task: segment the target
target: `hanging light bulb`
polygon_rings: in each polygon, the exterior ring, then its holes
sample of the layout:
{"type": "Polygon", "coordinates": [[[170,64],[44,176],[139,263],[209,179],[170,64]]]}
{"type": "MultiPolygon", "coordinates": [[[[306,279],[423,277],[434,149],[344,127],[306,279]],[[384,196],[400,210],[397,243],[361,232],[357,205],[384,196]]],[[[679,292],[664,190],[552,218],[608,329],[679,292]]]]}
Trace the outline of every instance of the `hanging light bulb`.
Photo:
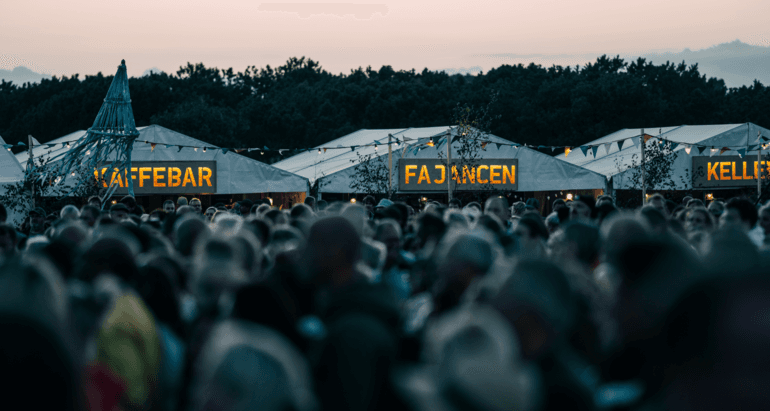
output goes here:
{"type": "Polygon", "coordinates": [[[198,150],[198,148],[196,147],[194,147],[194,151],[197,152],[198,150]]]}
{"type": "Polygon", "coordinates": [[[87,156],[90,155],[90,150],[87,150],[86,153],[87,156]]]}
{"type": "Polygon", "coordinates": [[[321,153],[321,149],[319,148],[317,153],[320,155],[321,153]]]}
{"type": "Polygon", "coordinates": [[[204,154],[207,150],[207,148],[205,147],[203,147],[203,150],[202,150],[204,154]]]}
{"type": "Polygon", "coordinates": [[[66,148],[70,149],[69,148],[71,147],[69,142],[68,144],[67,142],[66,148]]]}
{"type": "Polygon", "coordinates": [[[377,151],[377,147],[378,147],[376,143],[374,146],[374,150],[377,151]]]}
{"type": "Polygon", "coordinates": [[[260,154],[263,155],[264,155],[264,151],[261,151],[260,154]]]}
{"type": "Polygon", "coordinates": [[[74,177],[75,176],[75,172],[72,172],[71,175],[72,176],[74,177]]]}
{"type": "Polygon", "coordinates": [[[10,147],[6,149],[9,151],[10,153],[12,151],[10,147]]]}

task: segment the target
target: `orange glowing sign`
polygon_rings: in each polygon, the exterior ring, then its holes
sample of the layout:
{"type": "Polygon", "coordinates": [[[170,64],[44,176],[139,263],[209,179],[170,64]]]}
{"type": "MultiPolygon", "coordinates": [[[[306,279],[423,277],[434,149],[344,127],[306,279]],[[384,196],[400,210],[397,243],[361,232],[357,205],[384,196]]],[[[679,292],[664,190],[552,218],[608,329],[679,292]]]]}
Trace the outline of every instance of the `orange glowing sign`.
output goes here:
{"type": "Polygon", "coordinates": [[[216,193],[216,161],[171,161],[169,162],[133,162],[130,173],[125,170],[111,169],[107,166],[101,167],[94,171],[95,178],[100,181],[103,188],[113,185],[117,187],[115,194],[127,193],[129,177],[133,182],[134,191],[137,195],[146,194],[171,194],[216,193]]]}
{"type": "Polygon", "coordinates": [[[517,190],[518,184],[518,159],[486,159],[478,160],[470,164],[463,164],[458,161],[452,161],[449,168],[452,176],[447,172],[446,161],[435,159],[400,159],[399,164],[399,191],[446,191],[449,178],[454,190],[517,190]]]}

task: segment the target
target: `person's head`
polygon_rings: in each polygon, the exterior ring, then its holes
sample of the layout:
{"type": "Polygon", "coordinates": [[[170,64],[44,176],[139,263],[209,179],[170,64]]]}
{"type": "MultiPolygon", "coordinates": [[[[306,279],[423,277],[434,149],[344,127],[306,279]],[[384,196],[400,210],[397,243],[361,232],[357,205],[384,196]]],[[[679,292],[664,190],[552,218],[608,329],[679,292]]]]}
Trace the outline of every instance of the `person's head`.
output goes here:
{"type": "Polygon", "coordinates": [[[94,206],[90,205],[84,205],[80,211],[80,219],[84,221],[85,224],[89,227],[93,227],[98,219],[100,214],[100,210],[94,206]]]}
{"type": "Polygon", "coordinates": [[[266,213],[271,210],[271,206],[268,204],[263,204],[265,203],[261,204],[257,207],[256,214],[258,216],[264,216],[265,214],[266,213]]]}
{"type": "Polygon", "coordinates": [[[43,232],[45,228],[46,214],[45,210],[41,207],[37,207],[29,212],[29,219],[31,232],[38,233],[43,232]]]}
{"type": "Polygon", "coordinates": [[[87,204],[92,206],[95,207],[100,210],[102,206],[102,202],[100,198],[97,196],[92,196],[88,198],[87,203],[87,204]]]}
{"type": "Polygon", "coordinates": [[[336,216],[321,219],[315,222],[310,229],[304,253],[306,261],[305,268],[311,281],[318,285],[342,286],[350,282],[354,277],[354,267],[361,254],[361,241],[359,233],[346,218],[336,216]]]}
{"type": "Polygon", "coordinates": [[[515,224],[514,233],[518,236],[520,251],[525,257],[537,257],[541,256],[544,250],[545,243],[549,237],[549,232],[539,215],[533,213],[523,215],[515,224]]]}
{"type": "Polygon", "coordinates": [[[202,205],[200,199],[196,198],[192,198],[189,203],[190,207],[192,207],[194,211],[195,214],[200,215],[202,212],[202,205]]]}
{"type": "Polygon", "coordinates": [[[668,210],[666,206],[666,201],[664,197],[660,194],[654,194],[648,199],[647,204],[659,210],[664,216],[668,216],[668,210]]]}
{"type": "Polygon", "coordinates": [[[688,208],[701,207],[705,207],[705,206],[702,200],[698,199],[693,199],[688,202],[687,207],[688,208]]]}
{"type": "Polygon", "coordinates": [[[17,236],[16,231],[13,227],[9,225],[4,223],[0,223],[0,254],[4,256],[8,256],[14,253],[16,249],[17,241],[17,236]]]}
{"type": "Polygon", "coordinates": [[[246,199],[241,201],[237,204],[237,205],[239,212],[240,215],[245,216],[243,217],[248,216],[252,206],[253,206],[253,202],[250,200],[246,199]]]}
{"type": "Polygon", "coordinates": [[[462,208],[462,201],[456,198],[452,198],[452,200],[450,200],[448,205],[449,209],[458,209],[462,208]]]}
{"type": "Polygon", "coordinates": [[[594,213],[595,207],[595,201],[593,197],[589,195],[578,195],[572,203],[572,207],[570,209],[570,220],[590,221],[594,213]]]}
{"type": "Polygon", "coordinates": [[[494,196],[489,198],[485,203],[484,214],[496,216],[502,224],[507,225],[510,218],[507,200],[503,197],[498,196],[494,196]]]}
{"type": "Polygon", "coordinates": [[[311,210],[315,211],[316,209],[316,201],[315,197],[311,196],[307,196],[304,201],[304,204],[311,208],[311,210]]]}
{"type": "Polygon", "coordinates": [[[719,219],[723,213],[725,208],[724,203],[721,201],[715,200],[710,203],[708,207],[708,212],[712,214],[712,215],[715,219],[719,219]]]}
{"type": "Polygon", "coordinates": [[[302,203],[298,203],[293,206],[291,210],[290,215],[292,219],[303,219],[307,220],[312,219],[314,214],[310,206],[306,204],[302,203]]]}
{"type": "Polygon", "coordinates": [[[177,200],[177,207],[189,205],[188,204],[188,200],[186,197],[182,196],[180,196],[177,200]]]}
{"type": "Polygon", "coordinates": [[[137,206],[137,204],[136,200],[133,196],[127,195],[122,198],[119,202],[126,205],[129,210],[129,212],[133,212],[137,206]]]}
{"type": "Polygon", "coordinates": [[[395,221],[391,219],[384,219],[379,222],[375,231],[374,239],[384,244],[387,251],[384,268],[391,268],[398,260],[401,247],[401,230],[399,224],[395,221]]]}
{"type": "Polygon", "coordinates": [[[602,195],[600,196],[599,196],[596,202],[596,206],[597,208],[605,204],[609,204],[614,206],[614,202],[611,196],[607,195],[602,195]]]}
{"type": "Polygon", "coordinates": [[[129,214],[129,210],[127,206],[121,203],[117,203],[110,207],[110,215],[112,219],[119,222],[123,221],[127,219],[129,214]]]}
{"type": "Polygon", "coordinates": [[[325,211],[328,206],[328,202],[324,200],[319,200],[317,203],[317,211],[325,211]]]}
{"type": "Polygon", "coordinates": [[[758,216],[757,210],[751,202],[742,198],[731,198],[725,205],[725,210],[720,219],[720,226],[727,226],[731,225],[740,227],[745,231],[751,230],[757,222],[758,216]]]}
{"type": "Polygon", "coordinates": [[[4,205],[0,203],[0,224],[4,224],[7,220],[7,211],[4,205]]]}
{"type": "Polygon", "coordinates": [[[682,205],[686,207],[691,200],[693,199],[692,197],[688,195],[689,196],[684,196],[682,200],[681,205],[682,205]]]}
{"type": "Polygon", "coordinates": [[[685,221],[685,230],[689,233],[700,231],[710,232],[713,228],[714,223],[712,215],[704,208],[691,208],[686,210],[685,221]]]}
{"type": "Polygon", "coordinates": [[[73,205],[65,205],[60,212],[60,218],[63,220],[76,220],[80,217],[80,213],[78,209],[73,205]]]}
{"type": "Polygon", "coordinates": [[[217,211],[218,210],[214,207],[209,207],[206,209],[205,216],[209,221],[211,221],[214,215],[217,211]]]}
{"type": "Polygon", "coordinates": [[[171,200],[166,200],[163,204],[163,210],[168,213],[175,213],[176,209],[175,203],[171,200]]]}
{"type": "Polygon", "coordinates": [[[599,255],[599,231],[595,226],[579,221],[574,221],[568,223],[557,232],[549,243],[552,259],[558,264],[571,264],[577,262],[589,267],[595,266],[598,261],[599,255]]]}

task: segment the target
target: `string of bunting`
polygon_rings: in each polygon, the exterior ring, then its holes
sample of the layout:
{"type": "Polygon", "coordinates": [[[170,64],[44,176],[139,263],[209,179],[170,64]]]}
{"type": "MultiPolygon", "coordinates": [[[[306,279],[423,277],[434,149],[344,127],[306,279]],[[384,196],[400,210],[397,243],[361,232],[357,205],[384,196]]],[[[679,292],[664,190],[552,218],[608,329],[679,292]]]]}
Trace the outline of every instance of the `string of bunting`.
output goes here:
{"type": "MultiPolygon", "coordinates": [[[[765,136],[759,136],[755,144],[732,146],[713,146],[678,142],[660,137],[645,134],[638,136],[590,145],[574,146],[565,146],[535,145],[512,143],[503,143],[481,138],[468,138],[458,135],[451,136],[452,145],[460,139],[479,142],[480,148],[484,151],[489,144],[495,145],[498,150],[504,146],[517,147],[524,147],[532,149],[545,150],[550,149],[553,153],[557,150],[563,150],[565,157],[578,148],[584,156],[590,155],[595,158],[603,147],[605,155],[609,153],[614,143],[620,152],[628,142],[638,147],[642,140],[646,143],[651,139],[655,139],[661,145],[669,143],[671,151],[682,145],[689,156],[693,149],[697,149],[697,154],[702,155],[707,149],[710,156],[721,155],[729,151],[736,151],[742,158],[747,152],[757,150],[761,144],[763,149],[770,148],[770,138],[765,136]]],[[[159,143],[146,140],[136,140],[135,144],[141,143],[150,145],[152,152],[159,146],[169,149],[174,147],[180,152],[186,148],[205,153],[209,150],[219,150],[224,154],[231,152],[241,153],[258,151],[263,155],[267,152],[278,152],[281,156],[288,154],[292,155],[316,150],[318,154],[325,153],[329,150],[347,150],[354,151],[360,148],[373,147],[376,152],[379,146],[387,147],[391,145],[397,148],[404,144],[404,154],[408,151],[416,153],[426,147],[435,147],[440,148],[447,140],[447,135],[427,138],[414,138],[404,137],[400,139],[392,137],[392,141],[373,142],[368,144],[345,146],[283,149],[272,149],[268,147],[226,148],[207,146],[182,145],[159,143]]],[[[67,141],[39,145],[51,149],[69,147],[78,140],[67,141]]],[[[2,145],[9,151],[14,147],[26,147],[25,143],[19,142],[15,144],[2,145]]]]}

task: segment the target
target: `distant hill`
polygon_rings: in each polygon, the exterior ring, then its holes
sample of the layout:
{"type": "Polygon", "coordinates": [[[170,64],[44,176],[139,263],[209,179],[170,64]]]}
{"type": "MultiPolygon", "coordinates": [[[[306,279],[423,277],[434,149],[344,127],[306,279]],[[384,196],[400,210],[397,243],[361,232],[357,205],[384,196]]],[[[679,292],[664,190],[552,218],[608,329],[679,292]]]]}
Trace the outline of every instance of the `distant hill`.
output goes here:
{"type": "Polygon", "coordinates": [[[12,70],[6,70],[0,69],[0,80],[4,80],[19,85],[29,82],[36,83],[45,78],[47,79],[52,77],[49,75],[37,73],[26,67],[17,67],[12,70]]]}
{"type": "MultiPolygon", "coordinates": [[[[689,65],[698,63],[699,71],[709,77],[714,77],[723,79],[728,87],[738,87],[742,85],[750,85],[756,79],[766,85],[770,84],[770,47],[757,46],[751,45],[736,40],[732,42],[716,45],[705,49],[694,51],[687,49],[680,52],[651,53],[641,56],[657,64],[661,64],[670,61],[675,64],[684,61],[689,65]]],[[[628,55],[625,59],[631,59],[628,55]]]]}

